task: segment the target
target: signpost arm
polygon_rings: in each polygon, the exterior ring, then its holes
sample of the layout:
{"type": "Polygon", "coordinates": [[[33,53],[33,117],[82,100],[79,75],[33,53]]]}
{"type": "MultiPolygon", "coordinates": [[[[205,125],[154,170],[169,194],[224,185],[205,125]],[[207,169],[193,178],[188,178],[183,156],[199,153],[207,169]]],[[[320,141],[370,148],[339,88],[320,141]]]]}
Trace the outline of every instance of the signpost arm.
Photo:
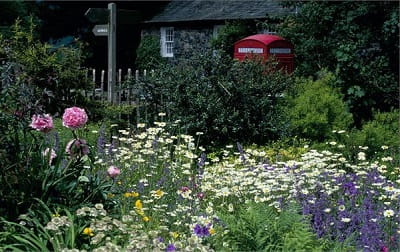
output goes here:
{"type": "Polygon", "coordinates": [[[108,3],[109,17],[108,42],[108,97],[108,101],[111,103],[116,104],[116,94],[115,90],[116,82],[116,4],[114,3],[110,3],[109,5],[108,3]]]}

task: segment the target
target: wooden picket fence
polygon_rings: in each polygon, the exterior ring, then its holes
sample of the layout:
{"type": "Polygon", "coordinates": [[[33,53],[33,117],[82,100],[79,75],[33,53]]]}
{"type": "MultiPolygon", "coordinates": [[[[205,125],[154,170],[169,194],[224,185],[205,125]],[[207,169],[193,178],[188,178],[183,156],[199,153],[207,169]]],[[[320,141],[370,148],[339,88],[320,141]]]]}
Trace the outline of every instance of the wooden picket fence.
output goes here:
{"type": "MultiPolygon", "coordinates": [[[[140,85],[140,79],[144,78],[148,75],[148,71],[146,70],[141,71],[137,70],[132,71],[129,67],[126,72],[123,72],[122,69],[118,69],[115,90],[116,102],[118,104],[134,104],[138,105],[140,101],[140,91],[142,87],[140,85]]],[[[99,71],[95,69],[87,69],[86,77],[89,81],[90,79],[93,86],[92,90],[85,90],[85,96],[90,99],[98,100],[103,101],[107,101],[108,93],[107,71],[103,70],[99,71]]],[[[154,74],[154,69],[149,72],[154,74]]]]}
{"type": "MultiPolygon", "coordinates": [[[[132,71],[129,67],[125,72],[121,68],[117,72],[117,78],[115,90],[116,102],[117,105],[133,105],[135,108],[135,113],[136,123],[147,122],[150,118],[149,111],[169,112],[165,108],[165,98],[162,97],[159,103],[163,104],[162,106],[153,103],[148,98],[148,88],[144,82],[145,78],[154,73],[154,69],[150,71],[146,70],[141,71],[137,70],[132,71]]],[[[89,99],[91,99],[103,102],[108,102],[108,94],[107,71],[103,70],[98,71],[97,69],[87,69],[86,79],[92,83],[92,89],[86,89],[83,94],[89,99]]],[[[117,116],[121,119],[121,113],[117,116]]],[[[128,116],[128,120],[130,121],[131,116],[128,116]]]]}

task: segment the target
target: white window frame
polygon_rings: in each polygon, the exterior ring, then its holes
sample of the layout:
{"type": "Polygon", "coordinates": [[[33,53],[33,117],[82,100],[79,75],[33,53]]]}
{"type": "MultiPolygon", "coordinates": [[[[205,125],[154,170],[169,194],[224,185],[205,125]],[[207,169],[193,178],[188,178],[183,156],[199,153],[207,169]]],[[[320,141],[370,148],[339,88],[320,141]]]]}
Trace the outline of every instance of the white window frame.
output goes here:
{"type": "Polygon", "coordinates": [[[174,27],[161,27],[160,30],[160,36],[161,52],[161,56],[164,57],[174,57],[174,27]]]}

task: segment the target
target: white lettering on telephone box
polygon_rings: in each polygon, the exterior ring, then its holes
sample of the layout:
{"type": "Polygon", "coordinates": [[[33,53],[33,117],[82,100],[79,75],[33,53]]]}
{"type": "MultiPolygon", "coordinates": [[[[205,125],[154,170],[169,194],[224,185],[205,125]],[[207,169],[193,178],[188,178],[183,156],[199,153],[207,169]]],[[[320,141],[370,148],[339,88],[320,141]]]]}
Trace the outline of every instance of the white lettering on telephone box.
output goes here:
{"type": "Polygon", "coordinates": [[[251,53],[262,54],[264,52],[263,49],[264,48],[238,48],[238,52],[241,53],[251,53]]]}

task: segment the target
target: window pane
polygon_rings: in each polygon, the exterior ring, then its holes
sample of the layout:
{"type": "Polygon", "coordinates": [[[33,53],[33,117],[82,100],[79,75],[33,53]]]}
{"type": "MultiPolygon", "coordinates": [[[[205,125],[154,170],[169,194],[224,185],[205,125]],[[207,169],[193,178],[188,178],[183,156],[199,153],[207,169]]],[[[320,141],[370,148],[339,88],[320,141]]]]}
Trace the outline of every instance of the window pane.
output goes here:
{"type": "Polygon", "coordinates": [[[166,30],[166,41],[171,42],[173,41],[174,32],[173,28],[169,28],[167,29],[166,30]]]}
{"type": "Polygon", "coordinates": [[[168,54],[172,54],[173,52],[173,43],[169,42],[167,42],[166,45],[166,51],[168,54]]]}

